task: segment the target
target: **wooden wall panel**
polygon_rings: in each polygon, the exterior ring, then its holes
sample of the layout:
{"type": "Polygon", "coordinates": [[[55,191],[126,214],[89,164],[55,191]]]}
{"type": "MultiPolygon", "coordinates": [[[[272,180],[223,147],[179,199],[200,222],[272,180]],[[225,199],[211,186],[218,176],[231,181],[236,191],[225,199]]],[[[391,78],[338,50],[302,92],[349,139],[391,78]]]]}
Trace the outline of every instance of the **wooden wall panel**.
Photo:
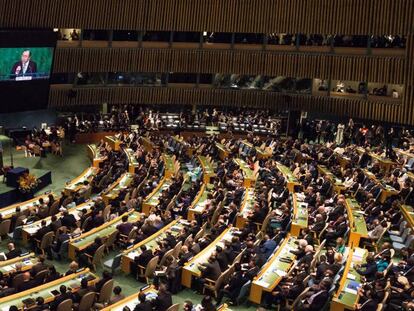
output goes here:
{"type": "Polygon", "coordinates": [[[123,0],[1,0],[0,5],[0,28],[14,27],[63,28],[75,28],[143,30],[210,31],[235,32],[257,32],[349,34],[408,34],[412,32],[414,4],[411,0],[266,0],[123,0]]]}
{"type": "Polygon", "coordinates": [[[231,73],[275,76],[280,75],[294,77],[315,78],[340,80],[403,84],[404,80],[405,59],[398,57],[381,57],[329,55],[310,53],[277,53],[257,51],[207,50],[159,49],[101,48],[60,48],[56,50],[54,72],[110,72],[114,71],[129,72],[171,72],[194,73],[231,73]]]}

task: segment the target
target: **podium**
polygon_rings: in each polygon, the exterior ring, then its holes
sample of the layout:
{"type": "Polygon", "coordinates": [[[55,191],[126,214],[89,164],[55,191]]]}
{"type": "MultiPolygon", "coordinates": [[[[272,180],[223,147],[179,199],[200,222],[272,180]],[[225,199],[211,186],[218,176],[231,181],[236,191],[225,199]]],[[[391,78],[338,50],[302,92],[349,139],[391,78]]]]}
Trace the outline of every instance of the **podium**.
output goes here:
{"type": "Polygon", "coordinates": [[[18,180],[23,174],[28,173],[29,173],[29,169],[21,167],[17,167],[8,171],[6,177],[7,182],[7,186],[15,188],[18,188],[18,180]]]}

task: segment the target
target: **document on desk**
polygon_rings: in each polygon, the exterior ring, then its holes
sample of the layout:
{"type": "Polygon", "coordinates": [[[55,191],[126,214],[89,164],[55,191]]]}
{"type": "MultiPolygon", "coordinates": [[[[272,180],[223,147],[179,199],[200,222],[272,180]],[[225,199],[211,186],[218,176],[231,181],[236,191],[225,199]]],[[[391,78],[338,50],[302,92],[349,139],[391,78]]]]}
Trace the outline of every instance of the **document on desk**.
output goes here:
{"type": "Polygon", "coordinates": [[[266,288],[270,286],[270,285],[269,283],[259,279],[255,281],[256,284],[262,287],[266,288]]]}

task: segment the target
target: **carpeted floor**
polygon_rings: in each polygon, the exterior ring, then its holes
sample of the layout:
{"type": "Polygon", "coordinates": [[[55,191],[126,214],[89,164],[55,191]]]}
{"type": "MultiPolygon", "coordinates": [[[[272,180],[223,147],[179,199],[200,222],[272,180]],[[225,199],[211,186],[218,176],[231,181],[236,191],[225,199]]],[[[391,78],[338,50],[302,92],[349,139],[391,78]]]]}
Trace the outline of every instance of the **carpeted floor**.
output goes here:
{"type": "MultiPolygon", "coordinates": [[[[6,136],[0,136],[0,141],[2,144],[4,152],[4,165],[10,165],[11,157],[10,152],[12,152],[14,166],[28,167],[33,173],[37,170],[48,170],[52,171],[52,184],[40,191],[40,193],[51,190],[58,194],[67,182],[79,175],[85,168],[89,167],[91,163],[87,156],[86,150],[86,146],[80,145],[64,144],[63,149],[64,156],[60,157],[50,154],[45,158],[36,157],[26,158],[23,151],[16,151],[14,147],[10,151],[11,142],[6,136]]],[[[123,274],[122,272],[118,272],[115,277],[116,285],[121,286],[124,294],[128,296],[138,292],[141,287],[146,285],[136,281],[132,276],[123,274]]],[[[190,300],[194,303],[199,303],[203,297],[195,293],[192,290],[186,289],[173,296],[173,301],[182,305],[185,300],[190,300]]],[[[64,260],[60,261],[48,261],[54,264],[59,272],[63,273],[67,271],[69,262],[64,260]]],[[[231,310],[255,310],[254,306],[250,306],[246,305],[235,307],[231,306],[231,310]]],[[[120,251],[114,251],[104,257],[104,261],[108,260],[114,257],[120,251]]],[[[4,240],[0,242],[0,251],[4,251],[9,240],[4,240]]],[[[98,267],[97,275],[101,275],[103,269],[98,267]]],[[[6,187],[4,183],[0,183],[0,187],[6,187]]],[[[19,247],[26,248],[24,244],[19,247]]]]}

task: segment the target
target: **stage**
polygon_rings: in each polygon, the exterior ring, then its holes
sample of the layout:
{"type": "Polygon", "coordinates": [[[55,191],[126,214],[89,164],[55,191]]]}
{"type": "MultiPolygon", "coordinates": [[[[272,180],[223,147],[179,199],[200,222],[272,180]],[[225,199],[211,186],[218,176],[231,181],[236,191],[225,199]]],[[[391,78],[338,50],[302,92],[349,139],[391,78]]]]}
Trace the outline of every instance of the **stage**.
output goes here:
{"type": "MultiPolygon", "coordinates": [[[[28,198],[23,198],[22,194],[15,188],[7,186],[5,182],[4,184],[1,178],[0,187],[0,208],[16,203],[23,200],[23,201],[28,198]]],[[[36,176],[40,181],[38,186],[35,191],[35,193],[41,190],[52,183],[51,171],[39,169],[34,169],[30,169],[30,173],[36,176]]]]}

